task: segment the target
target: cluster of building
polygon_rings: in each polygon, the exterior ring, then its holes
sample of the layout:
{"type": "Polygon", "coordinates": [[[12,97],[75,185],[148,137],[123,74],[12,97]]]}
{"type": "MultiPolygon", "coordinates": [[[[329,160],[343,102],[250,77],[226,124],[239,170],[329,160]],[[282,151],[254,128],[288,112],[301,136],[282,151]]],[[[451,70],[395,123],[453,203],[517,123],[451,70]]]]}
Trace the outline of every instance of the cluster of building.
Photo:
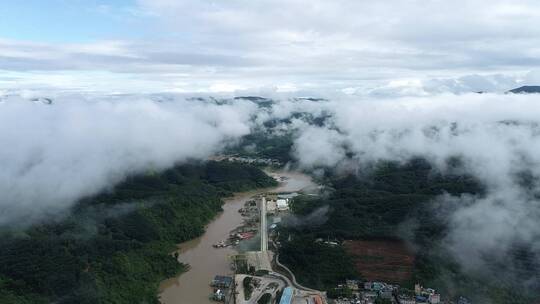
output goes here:
{"type": "Polygon", "coordinates": [[[399,290],[399,286],[380,282],[368,282],[362,283],[357,280],[347,280],[345,284],[339,284],[336,289],[339,290],[347,290],[351,292],[351,298],[342,297],[335,301],[336,304],[374,304],[378,298],[387,299],[394,303],[395,299],[394,295],[399,290]]]}
{"type": "Polygon", "coordinates": [[[246,231],[248,232],[242,232],[234,233],[234,232],[230,234],[228,239],[226,240],[222,240],[214,244],[213,245],[214,248],[225,248],[230,246],[234,246],[238,245],[240,241],[244,240],[248,240],[254,237],[255,236],[255,232],[251,231],[246,231]]]}
{"type": "Polygon", "coordinates": [[[433,304],[452,303],[450,302],[442,302],[440,294],[436,292],[436,290],[429,288],[425,288],[418,284],[415,285],[415,290],[413,291],[401,289],[399,285],[394,285],[382,282],[366,282],[362,283],[355,280],[347,280],[345,284],[338,285],[338,289],[342,289],[346,288],[352,292],[352,296],[350,299],[346,298],[337,299],[336,303],[341,304],[374,304],[379,299],[386,300],[394,304],[433,304]]]}
{"type": "MultiPolygon", "coordinates": [[[[379,298],[392,300],[395,294],[399,291],[399,286],[397,285],[388,284],[383,282],[366,282],[363,284],[364,292],[364,298],[367,300],[373,299],[373,302],[378,296],[379,298]],[[372,296],[375,295],[375,297],[372,296]]],[[[368,302],[370,301],[365,301],[368,302]]]]}
{"type": "Polygon", "coordinates": [[[439,293],[438,293],[433,289],[429,288],[425,288],[419,284],[415,284],[414,295],[415,293],[414,299],[408,298],[403,299],[400,303],[401,304],[411,304],[422,303],[437,304],[441,303],[441,297],[439,293]]]}
{"type": "Polygon", "coordinates": [[[231,293],[230,292],[231,288],[233,284],[233,278],[229,276],[226,276],[216,275],[210,284],[214,289],[211,299],[216,301],[225,302],[227,297],[229,297],[231,293]]]}
{"type": "Polygon", "coordinates": [[[277,159],[265,158],[245,157],[241,156],[226,156],[219,160],[225,160],[231,162],[236,162],[249,164],[258,165],[276,166],[278,167],[282,165],[282,163],[278,160],[277,159]]]}
{"type": "Polygon", "coordinates": [[[280,212],[284,212],[289,211],[290,207],[290,203],[294,197],[298,196],[300,194],[293,192],[295,193],[275,194],[266,196],[266,207],[268,215],[274,215],[280,212]]]}
{"type": "Polygon", "coordinates": [[[267,211],[269,215],[275,214],[278,212],[288,211],[289,209],[289,203],[288,199],[277,199],[275,200],[267,200],[266,205],[267,211]]]}

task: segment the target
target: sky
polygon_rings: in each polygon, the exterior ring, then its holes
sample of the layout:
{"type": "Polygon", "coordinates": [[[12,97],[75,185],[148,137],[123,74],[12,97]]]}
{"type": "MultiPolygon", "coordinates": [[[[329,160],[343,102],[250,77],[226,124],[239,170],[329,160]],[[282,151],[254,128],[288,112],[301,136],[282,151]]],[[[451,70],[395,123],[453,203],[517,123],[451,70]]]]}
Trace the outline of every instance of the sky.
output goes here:
{"type": "Polygon", "coordinates": [[[250,90],[272,90],[280,92],[321,91],[340,91],[349,94],[418,95],[446,92],[461,93],[479,90],[501,92],[519,85],[540,83],[540,8],[535,1],[417,0],[364,1],[346,0],[327,1],[319,0],[201,1],[175,0],[79,0],[21,1],[7,0],[0,7],[0,90],[8,92],[20,90],[35,90],[94,91],[111,93],[186,92],[230,92],[250,90]]]}

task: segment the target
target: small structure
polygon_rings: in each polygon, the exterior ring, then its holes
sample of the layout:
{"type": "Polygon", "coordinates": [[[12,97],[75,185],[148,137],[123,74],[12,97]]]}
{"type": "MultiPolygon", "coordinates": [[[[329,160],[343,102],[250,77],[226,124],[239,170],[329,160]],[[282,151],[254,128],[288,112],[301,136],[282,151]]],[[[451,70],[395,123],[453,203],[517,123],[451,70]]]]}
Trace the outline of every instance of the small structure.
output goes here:
{"type": "Polygon", "coordinates": [[[347,288],[351,290],[352,291],[358,291],[359,287],[359,282],[356,280],[346,280],[346,282],[347,288]]]}
{"type": "Polygon", "coordinates": [[[286,287],[283,291],[279,304],[290,304],[292,303],[293,293],[293,289],[290,287],[286,287]]]}
{"type": "Polygon", "coordinates": [[[334,247],[339,246],[339,243],[335,241],[325,241],[323,242],[326,246],[327,245],[331,247],[334,247]]]}
{"type": "Polygon", "coordinates": [[[418,295],[422,294],[423,287],[420,284],[416,283],[415,286],[414,290],[416,295],[418,295]]]}
{"type": "Polygon", "coordinates": [[[217,243],[213,244],[213,247],[216,248],[222,248],[227,247],[227,246],[224,241],[220,241],[217,243]]]}
{"type": "Polygon", "coordinates": [[[371,290],[372,288],[372,283],[370,282],[365,282],[364,285],[364,289],[367,290],[371,290]]]}
{"type": "Polygon", "coordinates": [[[436,290],[431,288],[425,288],[419,284],[417,284],[419,283],[415,284],[415,293],[417,297],[416,298],[417,303],[424,303],[437,304],[441,303],[440,294],[436,293],[436,290]]]}
{"type": "Polygon", "coordinates": [[[241,240],[245,240],[250,239],[254,237],[254,233],[252,232],[245,232],[241,233],[237,233],[236,237],[240,239],[241,240]]]}
{"type": "Polygon", "coordinates": [[[276,212],[277,208],[277,202],[272,200],[268,200],[266,204],[267,212],[271,214],[274,214],[276,212]]]}
{"type": "Polygon", "coordinates": [[[376,299],[378,296],[376,292],[369,291],[367,292],[363,292],[362,295],[362,300],[366,303],[374,303],[376,299]]]}
{"type": "Polygon", "coordinates": [[[379,291],[379,296],[383,299],[392,299],[393,297],[393,295],[392,290],[388,289],[384,289],[379,291]]]}
{"type": "Polygon", "coordinates": [[[373,282],[371,286],[373,287],[371,289],[375,291],[379,291],[383,290],[386,286],[386,284],[381,282],[373,282]]]}
{"type": "Polygon", "coordinates": [[[230,285],[231,287],[233,281],[232,277],[226,276],[216,275],[214,279],[212,280],[211,285],[211,286],[219,288],[230,288],[230,285]]]}
{"type": "Polygon", "coordinates": [[[222,289],[218,289],[213,293],[212,298],[212,300],[217,301],[225,301],[225,294],[222,289]]]}
{"type": "Polygon", "coordinates": [[[287,200],[285,199],[278,199],[276,202],[277,206],[277,210],[280,211],[285,211],[289,210],[289,205],[287,200]]]}
{"type": "Polygon", "coordinates": [[[401,304],[416,304],[416,302],[414,298],[406,297],[399,297],[398,299],[398,303],[401,304]]]}

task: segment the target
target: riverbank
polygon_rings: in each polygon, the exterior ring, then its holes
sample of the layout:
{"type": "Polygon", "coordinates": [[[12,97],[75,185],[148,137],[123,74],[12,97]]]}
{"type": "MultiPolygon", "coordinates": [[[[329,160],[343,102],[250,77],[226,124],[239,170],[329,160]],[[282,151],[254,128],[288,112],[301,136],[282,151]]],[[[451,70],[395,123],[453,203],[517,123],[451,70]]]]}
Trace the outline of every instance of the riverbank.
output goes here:
{"type": "Polygon", "coordinates": [[[190,265],[190,270],[174,278],[162,282],[160,288],[160,300],[162,304],[185,303],[210,304],[209,296],[210,292],[209,283],[216,274],[231,274],[229,256],[237,252],[233,247],[214,249],[212,245],[228,237],[229,232],[242,224],[243,220],[241,215],[238,211],[252,196],[268,192],[292,192],[316,186],[308,175],[295,172],[275,171],[266,173],[272,176],[284,176],[279,186],[240,193],[238,193],[231,198],[226,199],[222,211],[207,227],[203,236],[178,245],[179,262],[190,265]]]}
{"type": "Polygon", "coordinates": [[[158,303],[158,286],[163,279],[173,277],[186,270],[170,253],[175,248],[175,244],[191,240],[204,234],[206,226],[222,211],[223,196],[248,189],[276,186],[276,182],[257,167],[234,163],[209,161],[184,163],[160,172],[149,171],[130,176],[107,191],[76,202],[70,213],[61,218],[55,218],[28,228],[3,231],[0,241],[0,303],[77,303],[86,304],[115,303],[119,304],[144,303],[158,303]]]}

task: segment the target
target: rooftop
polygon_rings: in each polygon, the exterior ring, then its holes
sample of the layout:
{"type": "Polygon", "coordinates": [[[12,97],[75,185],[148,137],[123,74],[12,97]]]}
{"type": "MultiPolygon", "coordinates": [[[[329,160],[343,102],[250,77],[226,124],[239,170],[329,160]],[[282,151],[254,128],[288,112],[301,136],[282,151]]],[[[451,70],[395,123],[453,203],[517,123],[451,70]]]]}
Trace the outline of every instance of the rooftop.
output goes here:
{"type": "Polygon", "coordinates": [[[293,291],[291,287],[286,287],[284,290],[280,301],[279,304],[290,304],[292,300],[293,291]]]}

